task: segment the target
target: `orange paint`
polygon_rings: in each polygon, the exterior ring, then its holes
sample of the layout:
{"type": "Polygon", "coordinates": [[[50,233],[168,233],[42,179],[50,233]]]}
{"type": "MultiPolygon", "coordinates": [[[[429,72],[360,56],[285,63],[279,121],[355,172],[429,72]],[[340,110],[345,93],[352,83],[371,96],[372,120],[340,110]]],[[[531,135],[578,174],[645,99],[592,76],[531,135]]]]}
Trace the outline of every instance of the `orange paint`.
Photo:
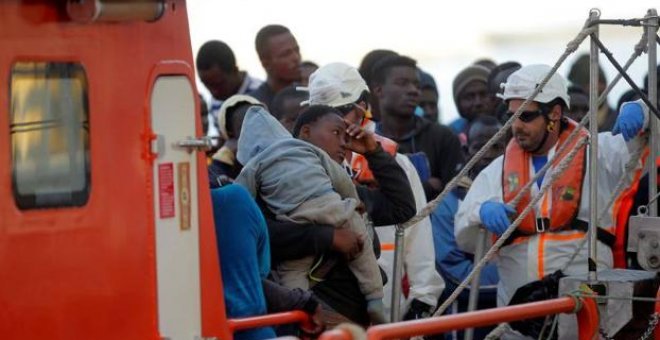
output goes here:
{"type": "MultiPolygon", "coordinates": [[[[151,143],[155,136],[151,129],[150,102],[154,80],[161,75],[184,75],[195,91],[195,77],[185,0],[167,0],[164,16],[153,22],[132,21],[113,23],[75,23],[66,14],[66,1],[32,0],[2,0],[0,4],[0,39],[3,47],[0,56],[0,108],[0,138],[5,141],[0,157],[0,273],[3,282],[0,291],[0,334],[6,339],[159,339],[156,269],[154,191],[151,143]],[[17,62],[72,62],[81,65],[85,71],[88,103],[90,168],[89,199],[83,206],[75,207],[21,210],[15,205],[12,190],[12,152],[7,142],[10,138],[10,92],[8,88],[12,67],[17,62]]],[[[226,319],[204,155],[200,152],[196,158],[200,249],[202,336],[232,339],[226,319]]],[[[196,136],[202,136],[200,116],[195,114],[196,136]]],[[[195,113],[200,104],[195,97],[195,113]]]]}
{"type": "Polygon", "coordinates": [[[243,330],[283,324],[298,323],[303,324],[311,322],[309,315],[302,311],[290,311],[292,312],[287,312],[258,316],[227,320],[227,325],[232,333],[243,330]]]}
{"type": "MultiPolygon", "coordinates": [[[[492,325],[504,322],[533,318],[561,313],[577,313],[579,324],[579,340],[592,340],[598,331],[598,313],[594,299],[589,298],[582,298],[562,297],[556,299],[484,310],[425,319],[373,326],[368,329],[366,337],[370,340],[378,340],[408,338],[414,336],[444,333],[450,331],[492,325]]],[[[338,333],[337,336],[327,338],[341,340],[347,338],[338,333]]]]}

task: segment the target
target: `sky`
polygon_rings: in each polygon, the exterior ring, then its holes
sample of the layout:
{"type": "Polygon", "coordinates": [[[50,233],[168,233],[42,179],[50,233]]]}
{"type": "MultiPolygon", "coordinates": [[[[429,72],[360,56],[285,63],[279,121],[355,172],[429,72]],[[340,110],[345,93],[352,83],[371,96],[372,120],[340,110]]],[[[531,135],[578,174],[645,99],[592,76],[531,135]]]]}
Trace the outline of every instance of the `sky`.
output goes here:
{"type": "MultiPolygon", "coordinates": [[[[452,95],[451,84],[454,77],[462,69],[480,58],[489,58],[498,63],[513,60],[523,64],[542,63],[553,65],[565,50],[566,45],[580,31],[592,8],[599,8],[602,19],[626,19],[643,17],[651,7],[658,9],[658,0],[612,1],[557,0],[553,1],[505,0],[493,1],[353,0],[311,1],[289,0],[247,0],[231,1],[209,0],[187,0],[193,55],[205,41],[215,39],[224,41],[234,50],[239,68],[261,79],[266,78],[254,48],[254,38],[260,27],[275,23],[287,26],[298,40],[303,60],[312,60],[321,65],[332,62],[343,62],[356,66],[369,50],[387,48],[416,59],[420,67],[434,76],[440,91],[441,122],[447,123],[457,117],[452,95]]],[[[612,26],[602,26],[599,36],[622,65],[628,59],[642,34],[642,28],[612,26]]],[[[649,67],[645,53],[630,69],[632,79],[640,84],[649,67]]],[[[580,47],[559,69],[559,73],[565,76],[579,53],[589,51],[589,42],[585,41],[580,47]]],[[[608,99],[613,106],[627,88],[624,84],[619,84],[608,99]]],[[[613,78],[616,71],[601,53],[601,62],[609,81],[613,78]]],[[[204,88],[198,81],[198,88],[204,93],[204,88]]]]}

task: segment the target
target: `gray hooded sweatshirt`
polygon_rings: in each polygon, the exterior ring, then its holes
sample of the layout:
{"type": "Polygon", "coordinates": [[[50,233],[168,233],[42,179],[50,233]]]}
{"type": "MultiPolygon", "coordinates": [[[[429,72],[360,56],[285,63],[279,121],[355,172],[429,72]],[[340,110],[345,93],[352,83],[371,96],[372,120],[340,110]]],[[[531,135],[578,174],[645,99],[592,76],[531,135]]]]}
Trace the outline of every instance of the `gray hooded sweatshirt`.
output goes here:
{"type": "Polygon", "coordinates": [[[260,196],[276,216],[287,215],[307,201],[336,191],[342,198],[359,199],[354,185],[345,170],[336,162],[329,157],[325,151],[307,142],[293,138],[289,132],[269,113],[262,107],[254,106],[247,111],[241,130],[237,151],[237,160],[245,166],[235,181],[246,187],[253,197],[260,196]]]}
{"type": "MultiPolygon", "coordinates": [[[[235,182],[243,186],[255,197],[259,196],[277,218],[303,224],[307,223],[328,224],[340,227],[344,226],[368,238],[365,222],[356,210],[359,200],[354,184],[342,166],[330,158],[325,151],[307,142],[293,138],[287,130],[269,113],[262,107],[254,106],[246,112],[238,142],[237,159],[244,167],[235,182]]],[[[358,280],[362,292],[367,300],[379,299],[383,297],[381,276],[372,247],[364,247],[357,257],[348,264],[358,280]]],[[[274,271],[280,283],[290,288],[309,288],[308,272],[312,268],[313,258],[287,261],[279,265],[274,271]]]]}

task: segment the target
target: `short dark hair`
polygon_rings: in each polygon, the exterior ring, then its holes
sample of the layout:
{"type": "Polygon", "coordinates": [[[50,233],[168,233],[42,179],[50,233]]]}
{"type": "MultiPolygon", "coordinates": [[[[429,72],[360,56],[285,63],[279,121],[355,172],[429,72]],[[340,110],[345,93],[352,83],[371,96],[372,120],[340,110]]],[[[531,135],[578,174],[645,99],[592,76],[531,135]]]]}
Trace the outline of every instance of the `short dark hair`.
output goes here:
{"type": "MultiPolygon", "coordinates": [[[[568,76],[568,80],[572,83],[579,86],[584,87],[588,87],[590,79],[590,57],[589,53],[584,53],[578,57],[571,67],[568,76]]],[[[608,83],[603,70],[603,69],[599,63],[598,67],[599,71],[598,73],[599,77],[598,81],[604,83],[608,83]]]]}
{"type": "Polygon", "coordinates": [[[437,87],[435,80],[431,74],[426,72],[419,68],[418,67],[418,72],[420,80],[420,87],[423,91],[424,90],[428,89],[432,91],[437,95],[439,95],[437,87]]]}
{"type": "Polygon", "coordinates": [[[506,82],[508,77],[513,73],[522,67],[520,63],[513,61],[509,61],[500,64],[494,67],[489,74],[487,82],[488,89],[491,95],[494,95],[501,92],[501,84],[506,82]]]}
{"type": "Polygon", "coordinates": [[[386,57],[395,56],[399,54],[391,50],[381,49],[377,49],[369,52],[364,56],[361,62],[358,70],[360,74],[367,84],[369,86],[371,86],[372,77],[372,73],[374,65],[380,60],[386,57]]]}
{"type": "Polygon", "coordinates": [[[302,112],[301,112],[296,121],[293,130],[292,135],[296,138],[298,138],[300,131],[304,125],[312,124],[316,122],[327,115],[331,114],[335,114],[341,117],[342,116],[340,112],[334,108],[326,105],[311,105],[302,112]]]}
{"type": "Polygon", "coordinates": [[[477,60],[472,64],[476,65],[479,65],[484,67],[492,71],[497,65],[492,59],[485,57],[487,58],[482,58],[477,60]]]}
{"type": "Polygon", "coordinates": [[[269,39],[275,36],[287,33],[290,33],[290,31],[287,27],[280,25],[275,24],[271,24],[263,27],[259,30],[256,36],[255,41],[255,45],[257,53],[260,58],[265,58],[269,56],[268,45],[269,39]]]}
{"type": "Polygon", "coordinates": [[[394,56],[385,57],[376,62],[372,70],[372,80],[373,84],[380,84],[384,83],[388,76],[391,69],[395,67],[410,67],[417,70],[417,66],[415,60],[409,57],[405,56],[396,55],[394,56]]]}
{"type": "Polygon", "coordinates": [[[284,102],[288,99],[299,99],[302,101],[308,99],[310,93],[303,91],[297,90],[295,85],[291,85],[284,88],[277,93],[273,99],[269,108],[271,113],[275,118],[279,120],[283,118],[287,114],[284,111],[284,102]]]}
{"type": "Polygon", "coordinates": [[[565,103],[564,99],[560,98],[556,98],[551,101],[547,103],[545,103],[537,102],[541,111],[547,116],[552,110],[553,109],[555,105],[560,105],[562,113],[563,114],[567,111],[568,107],[567,103],[565,103]]]}
{"type": "Polygon", "coordinates": [[[627,91],[618,99],[617,105],[616,112],[619,112],[621,107],[623,103],[636,100],[640,98],[640,97],[636,91],[632,89],[631,89],[627,91]]]}
{"type": "Polygon", "coordinates": [[[218,66],[222,70],[227,73],[233,72],[237,69],[235,55],[229,46],[224,42],[217,40],[211,40],[203,44],[199,50],[196,59],[196,66],[198,71],[207,70],[214,66],[218,66]]]}

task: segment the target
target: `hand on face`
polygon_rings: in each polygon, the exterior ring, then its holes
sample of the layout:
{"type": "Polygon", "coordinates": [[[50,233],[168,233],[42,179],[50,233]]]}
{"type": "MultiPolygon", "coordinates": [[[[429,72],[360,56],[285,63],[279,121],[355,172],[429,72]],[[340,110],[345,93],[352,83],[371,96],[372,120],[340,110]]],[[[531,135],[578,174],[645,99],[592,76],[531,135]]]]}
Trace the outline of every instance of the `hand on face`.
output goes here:
{"type": "Polygon", "coordinates": [[[361,128],[359,125],[353,124],[349,121],[345,119],[344,121],[347,125],[346,133],[348,138],[348,142],[347,146],[349,150],[361,154],[369,153],[374,151],[377,149],[378,145],[375,139],[374,134],[361,128]]]}

